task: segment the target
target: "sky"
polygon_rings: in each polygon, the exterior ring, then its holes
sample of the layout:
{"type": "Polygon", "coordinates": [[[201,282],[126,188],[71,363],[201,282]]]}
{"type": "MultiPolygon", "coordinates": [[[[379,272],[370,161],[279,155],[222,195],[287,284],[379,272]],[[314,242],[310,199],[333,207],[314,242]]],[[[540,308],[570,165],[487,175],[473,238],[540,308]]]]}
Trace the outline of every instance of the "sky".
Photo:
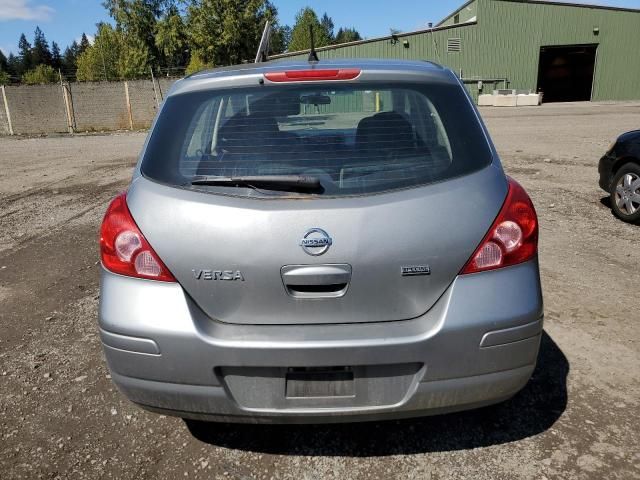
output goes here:
{"type": "MultiPolygon", "coordinates": [[[[400,2],[391,0],[271,0],[278,10],[280,23],[293,25],[296,13],[303,7],[310,6],[320,15],[326,11],[333,19],[336,27],[354,27],[366,38],[388,35],[391,28],[403,31],[409,31],[424,28],[428,22],[437,22],[462,4],[465,0],[404,0],[400,2]]],[[[56,41],[62,50],[74,40],[78,40],[84,31],[91,39],[96,29],[96,23],[110,20],[99,0],[0,0],[0,48],[7,56],[10,51],[17,53],[17,45],[20,34],[24,32],[31,43],[36,26],[40,26],[49,42],[56,41]]],[[[640,0],[583,0],[582,3],[592,3],[623,7],[640,8],[640,0]]]]}

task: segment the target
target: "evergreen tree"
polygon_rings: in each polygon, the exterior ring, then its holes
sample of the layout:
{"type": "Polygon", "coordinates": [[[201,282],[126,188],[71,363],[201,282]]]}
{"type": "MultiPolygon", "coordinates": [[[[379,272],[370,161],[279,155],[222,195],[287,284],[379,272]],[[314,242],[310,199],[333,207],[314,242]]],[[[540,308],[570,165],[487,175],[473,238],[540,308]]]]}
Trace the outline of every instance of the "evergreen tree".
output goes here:
{"type": "Polygon", "coordinates": [[[7,71],[10,77],[19,78],[21,70],[21,59],[12,53],[10,53],[7,59],[7,71]]]}
{"type": "Polygon", "coordinates": [[[62,59],[62,68],[67,75],[75,74],[77,66],[77,58],[79,50],[79,44],[74,40],[72,44],[65,49],[62,59]]]}
{"type": "Polygon", "coordinates": [[[321,18],[320,23],[328,38],[330,39],[332,44],[334,40],[334,23],[331,17],[328,16],[326,11],[321,18]]]}
{"type": "Polygon", "coordinates": [[[138,38],[122,30],[117,29],[106,23],[101,23],[98,28],[93,45],[88,46],[85,51],[78,55],[76,76],[79,81],[94,81],[132,79],[147,76],[150,64],[149,51],[145,44],[138,38]]]}
{"type": "Polygon", "coordinates": [[[51,66],[56,70],[60,69],[62,66],[62,59],[60,51],[58,44],[54,41],[53,43],[52,41],[51,52],[51,66]]]}
{"type": "Polygon", "coordinates": [[[23,32],[20,37],[18,47],[20,61],[19,70],[15,73],[21,76],[23,72],[30,70],[34,65],[32,57],[32,49],[31,44],[27,41],[26,37],[23,32]]]}
{"type": "MultiPolygon", "coordinates": [[[[120,38],[120,34],[109,24],[105,23],[100,23],[98,28],[93,45],[89,45],[84,51],[78,54],[77,59],[77,69],[76,76],[79,81],[93,81],[114,80],[119,79],[118,66],[122,43],[120,38]]],[[[77,50],[80,51],[81,47],[77,50]]]]}
{"type": "MultiPolygon", "coordinates": [[[[81,38],[80,42],[77,49],[76,50],[76,57],[83,53],[83,52],[87,50],[91,45],[85,32],[83,32],[81,38]]],[[[74,43],[76,43],[75,40],[74,43]]]]}
{"type": "Polygon", "coordinates": [[[348,43],[354,41],[362,40],[362,38],[357,30],[353,28],[340,28],[334,40],[334,44],[348,43]]]}
{"type": "Polygon", "coordinates": [[[255,56],[265,24],[267,20],[275,24],[277,19],[277,10],[269,0],[199,0],[191,3],[187,10],[187,27],[192,54],[196,55],[203,64],[228,65],[240,63],[244,60],[252,60],[255,56]]]}
{"type": "Polygon", "coordinates": [[[148,76],[150,63],[149,50],[147,47],[139,38],[120,33],[119,40],[120,44],[118,61],[117,66],[117,71],[119,79],[133,79],[148,76]]]}
{"type": "Polygon", "coordinates": [[[274,25],[272,29],[269,48],[269,54],[278,54],[286,52],[288,48],[289,44],[291,40],[291,27],[287,25],[282,26],[274,25]]]}
{"type": "Polygon", "coordinates": [[[287,50],[292,51],[297,51],[309,49],[311,45],[310,33],[309,29],[310,25],[313,29],[315,45],[316,48],[328,45],[332,42],[328,34],[326,28],[322,25],[313,9],[307,7],[299,11],[296,17],[296,21],[291,34],[291,40],[287,50]]]}
{"type": "Polygon", "coordinates": [[[108,11],[110,15],[114,20],[116,25],[116,29],[125,33],[127,37],[133,39],[135,43],[135,49],[138,53],[142,53],[141,49],[148,50],[143,54],[150,60],[157,59],[161,56],[155,38],[157,24],[165,12],[165,8],[170,9],[174,4],[175,0],[104,0],[103,5],[108,11]]]}
{"type": "Polygon", "coordinates": [[[48,43],[44,34],[40,28],[36,27],[34,34],[34,42],[32,50],[32,61],[34,66],[42,64],[47,65],[51,65],[52,57],[49,47],[48,43]]]}
{"type": "Polygon", "coordinates": [[[10,81],[10,76],[8,72],[8,62],[6,57],[0,49],[0,85],[7,85],[10,81]]]}
{"type": "Polygon", "coordinates": [[[183,66],[188,63],[188,42],[185,24],[176,6],[171,6],[162,20],[158,22],[156,27],[155,44],[159,52],[161,65],[165,67],[174,67],[183,66]]]}
{"type": "Polygon", "coordinates": [[[5,73],[8,69],[8,62],[6,57],[2,51],[1,49],[0,52],[0,71],[5,71],[5,73]]]}
{"type": "Polygon", "coordinates": [[[213,67],[213,65],[205,62],[197,55],[192,55],[190,59],[189,63],[186,68],[185,75],[190,75],[213,67]]]}

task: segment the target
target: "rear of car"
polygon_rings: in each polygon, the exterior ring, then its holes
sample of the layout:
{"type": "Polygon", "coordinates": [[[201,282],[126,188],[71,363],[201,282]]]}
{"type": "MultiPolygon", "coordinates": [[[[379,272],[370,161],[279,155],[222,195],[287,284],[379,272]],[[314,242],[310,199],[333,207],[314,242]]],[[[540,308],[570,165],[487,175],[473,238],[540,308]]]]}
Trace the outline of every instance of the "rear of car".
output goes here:
{"type": "Polygon", "coordinates": [[[190,418],[233,421],[308,422],[358,420],[430,414],[485,405],[507,399],[525,385],[534,369],[542,330],[543,311],[537,259],[537,219],[530,199],[516,182],[505,177],[488,135],[460,82],[449,70],[424,62],[341,61],[317,64],[276,63],[219,70],[178,81],[165,101],[147,141],[130,188],[110,205],[101,230],[102,275],[99,319],[101,336],[113,380],[128,398],[146,408],[190,418]]]}

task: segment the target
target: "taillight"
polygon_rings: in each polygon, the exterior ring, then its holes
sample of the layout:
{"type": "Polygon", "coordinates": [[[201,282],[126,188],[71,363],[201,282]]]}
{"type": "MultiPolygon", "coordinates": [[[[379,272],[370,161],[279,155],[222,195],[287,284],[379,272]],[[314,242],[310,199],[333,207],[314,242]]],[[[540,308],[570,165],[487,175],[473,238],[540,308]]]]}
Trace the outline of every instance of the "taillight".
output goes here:
{"type": "Polygon", "coordinates": [[[534,258],[537,252],[538,234],[538,220],[533,204],[524,189],[513,178],[507,177],[509,187],[506,199],[497,217],[487,234],[461,272],[463,274],[475,273],[509,266],[524,262],[534,258]]]}
{"type": "Polygon", "coordinates": [[[126,202],[126,193],[122,193],[115,198],[108,207],[101,226],[100,235],[100,250],[102,263],[107,270],[121,275],[170,282],[175,282],[176,280],[154,251],[137,226],[129,211],[126,202]]]}
{"type": "Polygon", "coordinates": [[[359,76],[362,70],[358,69],[345,68],[347,69],[323,69],[301,70],[296,70],[277,72],[269,72],[264,74],[265,78],[272,82],[290,82],[313,81],[351,80],[359,76]]]}

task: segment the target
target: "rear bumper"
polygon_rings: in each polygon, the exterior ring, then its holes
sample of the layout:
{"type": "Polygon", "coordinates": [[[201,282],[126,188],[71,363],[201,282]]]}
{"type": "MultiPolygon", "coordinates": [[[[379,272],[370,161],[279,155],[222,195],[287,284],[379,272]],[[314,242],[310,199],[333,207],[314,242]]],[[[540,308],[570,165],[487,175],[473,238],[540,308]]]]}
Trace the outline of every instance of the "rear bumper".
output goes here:
{"type": "Polygon", "coordinates": [[[244,411],[228,399],[228,394],[223,387],[174,384],[136,379],[113,374],[112,378],[122,392],[132,401],[149,411],[198,420],[251,423],[330,423],[402,418],[440,414],[486,406],[508,399],[525,386],[532,374],[534,364],[510,370],[463,378],[421,382],[406,402],[394,408],[355,408],[329,409],[244,411]]]}
{"type": "Polygon", "coordinates": [[[100,328],[105,354],[114,382],[129,399],[148,409],[191,418],[251,422],[317,422],[365,420],[434,414],[486,405],[508,399],[526,384],[535,366],[542,329],[543,308],[537,260],[513,267],[457,278],[430,311],[415,319],[389,323],[288,326],[264,326],[230,325],[212,321],[186,296],[179,285],[126,278],[103,271],[101,281],[100,328]],[[353,395],[315,398],[290,398],[285,394],[287,370],[293,367],[344,367],[356,372],[353,395]]]}

